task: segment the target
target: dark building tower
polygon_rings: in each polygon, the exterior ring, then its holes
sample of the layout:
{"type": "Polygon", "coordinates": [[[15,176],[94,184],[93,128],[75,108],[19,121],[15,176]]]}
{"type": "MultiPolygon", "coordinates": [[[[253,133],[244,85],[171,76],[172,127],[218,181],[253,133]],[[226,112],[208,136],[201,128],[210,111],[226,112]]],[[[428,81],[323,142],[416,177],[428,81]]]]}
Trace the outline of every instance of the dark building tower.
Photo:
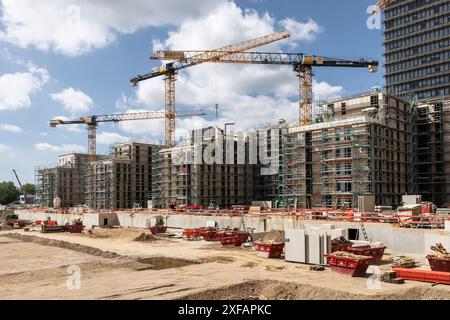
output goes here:
{"type": "Polygon", "coordinates": [[[404,94],[415,93],[420,100],[448,96],[450,95],[450,0],[396,0],[385,8],[384,30],[385,64],[385,78],[387,91],[392,94],[404,94]]]}

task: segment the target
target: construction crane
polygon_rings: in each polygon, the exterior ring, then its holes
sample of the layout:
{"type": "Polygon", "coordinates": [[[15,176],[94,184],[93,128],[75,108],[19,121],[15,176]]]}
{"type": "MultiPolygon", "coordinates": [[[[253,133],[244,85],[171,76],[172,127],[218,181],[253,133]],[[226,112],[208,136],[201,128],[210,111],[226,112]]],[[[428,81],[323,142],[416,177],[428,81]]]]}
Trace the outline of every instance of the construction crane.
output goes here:
{"type": "MultiPolygon", "coordinates": [[[[299,125],[307,125],[312,123],[312,114],[313,92],[312,86],[313,80],[313,67],[349,67],[358,68],[367,67],[371,73],[377,72],[379,63],[375,60],[368,60],[364,59],[356,60],[348,60],[325,57],[321,56],[307,55],[303,53],[274,53],[248,52],[230,53],[226,52],[196,51],[193,50],[189,51],[184,51],[185,56],[180,59],[180,63],[191,64],[196,64],[209,62],[218,63],[255,64],[274,65],[288,65],[293,66],[294,71],[297,73],[299,80],[298,88],[299,92],[299,125]],[[216,56],[211,57],[213,52],[216,56]]],[[[157,56],[153,59],[167,60],[157,56]]],[[[172,56],[174,55],[166,52],[166,56],[172,56]]]]}
{"type": "MultiPolygon", "coordinates": [[[[291,37],[289,33],[285,31],[281,31],[275,33],[239,43],[229,45],[219,49],[207,51],[203,56],[196,57],[184,51],[157,51],[157,59],[169,61],[170,60],[175,62],[168,63],[163,67],[155,67],[152,72],[145,75],[139,75],[130,80],[133,86],[136,86],[139,82],[158,77],[164,76],[165,86],[165,142],[166,146],[171,147],[175,145],[175,112],[176,108],[175,95],[175,89],[176,76],[178,71],[201,63],[203,62],[188,62],[190,58],[215,60],[228,53],[242,52],[248,50],[291,37]]],[[[155,60],[155,57],[150,58],[155,60]]]]}
{"type": "Polygon", "coordinates": [[[373,11],[372,10],[372,15],[378,14],[377,13],[382,11],[383,9],[395,1],[393,0],[378,0],[378,1],[373,11]]]}
{"type": "Polygon", "coordinates": [[[12,170],[14,174],[24,196],[26,206],[27,205],[31,204],[29,202],[28,196],[25,189],[24,188],[21,182],[15,169],[12,170]]]}
{"type": "MultiPolygon", "coordinates": [[[[164,119],[166,116],[165,112],[141,112],[139,113],[122,113],[103,115],[93,115],[79,118],[79,119],[72,120],[54,119],[50,121],[50,126],[55,127],[63,125],[76,125],[83,124],[87,125],[88,133],[88,153],[91,161],[96,159],[96,131],[99,123],[106,123],[111,122],[116,123],[124,121],[150,120],[153,119],[164,119]]],[[[201,111],[180,111],[175,114],[175,118],[195,116],[203,116],[207,114],[200,110],[201,111]]]]}
{"type": "MultiPolygon", "coordinates": [[[[76,125],[83,124],[87,125],[88,135],[88,162],[91,163],[96,160],[96,132],[98,124],[111,122],[116,123],[124,121],[150,120],[153,119],[162,119],[166,118],[166,112],[141,112],[139,113],[122,113],[103,115],[95,115],[84,117],[80,117],[80,119],[71,120],[55,119],[50,121],[50,126],[55,127],[63,125],[76,125]]],[[[195,111],[191,112],[185,111],[175,113],[174,118],[207,115],[201,111],[195,111]]],[[[91,174],[88,183],[89,187],[89,190],[92,190],[93,183],[92,176],[91,174]]],[[[91,204],[93,203],[94,192],[90,192],[91,204]]]]}

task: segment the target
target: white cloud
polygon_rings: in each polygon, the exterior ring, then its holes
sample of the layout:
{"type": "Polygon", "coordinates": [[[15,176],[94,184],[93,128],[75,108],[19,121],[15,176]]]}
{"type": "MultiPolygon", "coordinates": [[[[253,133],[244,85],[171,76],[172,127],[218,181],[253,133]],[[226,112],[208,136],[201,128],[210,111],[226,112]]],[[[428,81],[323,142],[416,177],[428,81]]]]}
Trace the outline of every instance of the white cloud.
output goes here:
{"type": "Polygon", "coordinates": [[[120,98],[116,100],[115,105],[117,109],[122,110],[126,110],[131,108],[133,103],[132,99],[128,98],[125,94],[122,94],[120,98]]]}
{"type": "Polygon", "coordinates": [[[280,21],[280,25],[281,25],[290,33],[292,42],[291,43],[291,47],[297,47],[298,42],[305,41],[312,41],[316,39],[319,34],[323,32],[324,28],[312,19],[308,18],[307,22],[303,23],[296,20],[292,18],[287,18],[280,21]]]}
{"type": "Polygon", "coordinates": [[[333,86],[326,82],[320,82],[314,81],[313,85],[313,89],[316,102],[317,101],[324,101],[332,99],[339,98],[343,95],[345,89],[341,86],[333,86]]]}
{"type": "MultiPolygon", "coordinates": [[[[298,79],[290,66],[235,65],[217,64],[203,64],[182,71],[178,76],[177,87],[177,105],[179,110],[181,105],[194,109],[201,107],[214,114],[214,104],[219,103],[220,118],[217,123],[222,126],[226,122],[237,122],[236,129],[244,129],[276,121],[281,118],[290,121],[296,120],[298,116],[298,79]]],[[[274,32],[281,25],[293,33],[290,39],[277,42],[261,48],[256,49],[260,51],[282,50],[283,45],[294,46],[304,41],[313,41],[323,29],[312,19],[300,22],[290,18],[278,21],[267,13],[259,13],[254,10],[243,10],[232,1],[221,3],[214,9],[200,19],[187,19],[182,21],[179,27],[169,32],[166,39],[153,39],[154,49],[180,50],[220,48],[224,45],[254,38],[274,32]]],[[[161,78],[146,81],[139,84],[134,96],[129,97],[122,95],[116,102],[116,108],[132,112],[147,111],[162,111],[164,103],[164,83],[161,78]]],[[[160,140],[164,134],[164,120],[139,121],[121,122],[118,128],[130,135],[143,135],[160,140]]],[[[195,117],[177,119],[177,136],[182,136],[186,131],[216,124],[215,121],[195,117]]],[[[315,82],[314,92],[322,97],[328,94],[333,96],[342,91],[342,87],[336,87],[324,82],[315,82]]]]}
{"type": "Polygon", "coordinates": [[[109,145],[113,145],[118,144],[125,143],[130,141],[130,138],[121,135],[117,133],[107,132],[102,132],[98,134],[97,135],[97,142],[98,144],[109,145]]]}
{"type": "Polygon", "coordinates": [[[57,146],[46,143],[38,143],[34,145],[37,150],[42,151],[56,153],[68,153],[72,152],[76,153],[85,152],[85,147],[78,145],[70,144],[72,145],[64,144],[60,146],[57,146]]]}
{"type": "Polygon", "coordinates": [[[3,144],[0,144],[0,153],[9,153],[9,152],[11,149],[12,148],[8,146],[3,144]]]}
{"type": "MultiPolygon", "coordinates": [[[[202,107],[214,115],[214,104],[219,103],[219,119],[218,124],[223,126],[224,122],[233,122],[237,124],[236,129],[244,129],[275,122],[279,119],[294,121],[298,118],[298,78],[290,66],[211,64],[207,63],[186,69],[179,73],[177,84],[177,104],[195,108],[202,107]]],[[[170,32],[165,40],[153,40],[155,49],[180,50],[217,48],[227,44],[254,38],[274,32],[280,24],[291,32],[291,38],[254,50],[261,51],[275,51],[282,50],[284,45],[295,46],[304,41],[314,41],[323,28],[310,18],[303,23],[290,18],[278,21],[266,13],[259,13],[253,10],[243,10],[232,1],[220,5],[202,19],[184,21],[178,29],[170,32]]],[[[160,110],[164,104],[164,82],[160,79],[152,79],[139,84],[134,97],[125,99],[122,97],[120,101],[126,101],[128,106],[132,104],[142,106],[149,110],[160,110]]],[[[121,128],[130,133],[134,130],[152,135],[162,136],[164,131],[163,122],[149,126],[136,128],[135,124],[121,124],[121,128]]],[[[181,135],[182,129],[190,130],[203,126],[214,125],[214,121],[204,120],[198,118],[177,120],[177,133],[181,135]]],[[[323,97],[330,95],[334,96],[342,91],[342,87],[331,85],[325,82],[314,82],[314,93],[323,97]]]]}
{"type": "Polygon", "coordinates": [[[7,131],[15,133],[19,133],[23,131],[23,129],[18,126],[9,124],[0,124],[0,130],[7,131]]]}
{"type": "Polygon", "coordinates": [[[31,96],[40,90],[49,80],[49,75],[47,70],[43,68],[39,68],[30,62],[26,64],[28,71],[26,72],[19,72],[12,74],[4,74],[0,76],[0,111],[5,110],[17,110],[23,108],[27,108],[31,106],[31,96]]]}
{"type": "Polygon", "coordinates": [[[62,104],[66,110],[73,114],[85,113],[90,111],[93,104],[93,100],[87,95],[83,92],[70,87],[65,89],[59,93],[53,93],[49,95],[53,100],[58,102],[62,104]]]}
{"type": "Polygon", "coordinates": [[[149,1],[135,0],[124,1],[120,0],[42,0],[37,2],[32,0],[1,0],[1,22],[4,26],[4,30],[0,32],[0,39],[21,47],[33,46],[40,50],[46,51],[50,50],[70,56],[77,56],[98,48],[104,47],[115,41],[117,34],[133,33],[140,28],[177,25],[181,20],[199,17],[226,0],[198,0],[194,2],[190,0],[153,0],[149,1]]]}
{"type": "Polygon", "coordinates": [[[48,135],[48,133],[46,132],[42,132],[41,131],[40,136],[45,137],[49,136],[48,135]]]}

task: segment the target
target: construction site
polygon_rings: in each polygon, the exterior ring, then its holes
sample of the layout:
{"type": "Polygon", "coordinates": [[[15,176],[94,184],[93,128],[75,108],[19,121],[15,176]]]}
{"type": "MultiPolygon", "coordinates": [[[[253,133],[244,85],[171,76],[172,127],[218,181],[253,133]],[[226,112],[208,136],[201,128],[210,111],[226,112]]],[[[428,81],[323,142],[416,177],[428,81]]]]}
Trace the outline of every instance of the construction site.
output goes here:
{"type": "MultiPolygon", "coordinates": [[[[370,59],[349,60],[301,53],[256,52],[258,47],[290,38],[286,30],[213,50],[157,51],[151,59],[165,63],[146,74],[131,78],[133,87],[144,81],[164,81],[165,112],[152,112],[94,115],[72,120],[52,119],[50,127],[86,125],[88,152],[60,155],[55,165],[35,167],[36,203],[0,211],[0,299],[69,299],[294,300],[450,300],[450,95],[434,81],[431,89],[410,85],[404,77],[396,78],[395,49],[388,44],[396,40],[394,19],[439,6],[443,7],[439,15],[449,14],[450,1],[379,1],[377,10],[383,12],[385,19],[386,63],[370,59]],[[240,132],[230,129],[235,123],[192,130],[191,136],[176,140],[176,118],[207,115],[202,110],[176,111],[176,84],[178,72],[204,63],[245,64],[287,66],[286,72],[294,72],[298,78],[298,108],[295,122],[278,119],[257,129],[240,132]],[[320,68],[340,68],[352,73],[354,69],[367,69],[368,74],[377,72],[382,63],[386,69],[386,87],[316,103],[313,96],[313,70],[320,68]],[[165,119],[164,145],[130,142],[112,146],[108,155],[97,155],[96,132],[100,123],[165,119]],[[67,288],[68,269],[79,273],[81,281],[76,289],[67,288]]],[[[444,24],[450,29],[450,19],[444,24]]]]}

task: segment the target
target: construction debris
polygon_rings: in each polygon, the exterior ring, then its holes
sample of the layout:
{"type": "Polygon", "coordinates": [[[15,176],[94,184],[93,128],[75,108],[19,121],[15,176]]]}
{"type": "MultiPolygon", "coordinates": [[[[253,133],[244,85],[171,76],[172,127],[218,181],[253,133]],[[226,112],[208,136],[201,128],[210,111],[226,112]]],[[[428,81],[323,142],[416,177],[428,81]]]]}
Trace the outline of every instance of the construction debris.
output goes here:
{"type": "Polygon", "coordinates": [[[392,267],[405,268],[414,268],[416,264],[415,258],[414,260],[413,258],[406,256],[398,256],[393,259],[392,267]]]}
{"type": "Polygon", "coordinates": [[[13,229],[12,227],[5,222],[1,222],[3,223],[0,223],[0,231],[5,230],[9,230],[13,229]]]}
{"type": "Polygon", "coordinates": [[[134,241],[147,242],[151,242],[159,240],[153,235],[152,234],[142,233],[142,234],[134,239],[134,241]]]}
{"type": "Polygon", "coordinates": [[[346,257],[351,258],[357,260],[363,260],[369,258],[366,256],[358,255],[348,252],[341,251],[337,251],[332,254],[334,256],[342,257],[346,257]]]}
{"type": "Polygon", "coordinates": [[[324,271],[325,269],[325,267],[323,266],[317,265],[312,266],[310,267],[310,271],[324,271]]]}
{"type": "Polygon", "coordinates": [[[260,241],[260,242],[267,243],[284,243],[285,239],[285,233],[284,231],[276,230],[271,230],[271,231],[264,235],[264,236],[260,241]]]}

